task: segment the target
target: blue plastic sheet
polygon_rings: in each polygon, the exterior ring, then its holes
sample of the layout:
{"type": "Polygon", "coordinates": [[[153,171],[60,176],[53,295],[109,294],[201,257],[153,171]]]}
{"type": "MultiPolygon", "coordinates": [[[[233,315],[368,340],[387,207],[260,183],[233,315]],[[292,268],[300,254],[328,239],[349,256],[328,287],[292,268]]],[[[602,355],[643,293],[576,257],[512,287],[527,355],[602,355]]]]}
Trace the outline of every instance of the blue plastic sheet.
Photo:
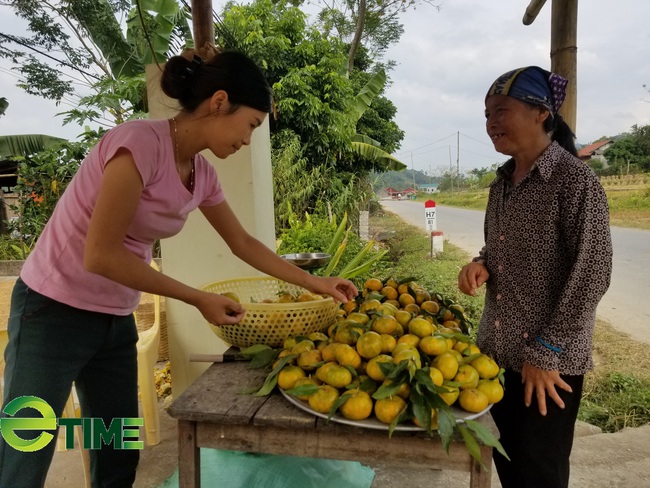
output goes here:
{"type": "MultiPolygon", "coordinates": [[[[202,486],[218,488],[341,488],[370,488],[375,475],[373,470],[357,462],[261,454],[209,449],[201,449],[201,478],[202,486]]],[[[178,488],[178,470],[173,475],[158,488],[178,488]]]]}

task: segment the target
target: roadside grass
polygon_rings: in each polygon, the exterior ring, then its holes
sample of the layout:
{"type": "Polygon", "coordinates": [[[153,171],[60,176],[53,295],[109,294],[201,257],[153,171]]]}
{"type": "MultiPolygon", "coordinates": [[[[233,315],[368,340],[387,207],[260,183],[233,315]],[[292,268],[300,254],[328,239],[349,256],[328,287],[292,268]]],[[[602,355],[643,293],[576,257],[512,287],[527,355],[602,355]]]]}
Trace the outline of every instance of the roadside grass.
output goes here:
{"type": "MultiPolygon", "coordinates": [[[[594,370],[586,375],[582,403],[579,414],[580,419],[601,428],[605,432],[615,432],[625,427],[636,427],[650,423],[650,345],[634,341],[604,321],[597,320],[594,337],[594,370]]],[[[423,286],[455,301],[464,307],[475,333],[484,303],[484,290],[476,297],[470,297],[461,293],[457,287],[457,276],[459,271],[471,258],[467,253],[446,241],[444,243],[444,253],[434,258],[430,257],[431,246],[429,237],[419,228],[408,224],[392,213],[377,211],[370,216],[371,235],[383,236],[382,243],[389,251],[386,257],[389,264],[381,272],[380,278],[392,277],[399,279],[410,277],[423,286]]]]}
{"type": "MultiPolygon", "coordinates": [[[[650,187],[645,180],[639,180],[634,187],[629,183],[623,187],[608,182],[604,186],[607,195],[610,212],[610,224],[614,226],[650,230],[650,187]]],[[[438,204],[478,210],[485,210],[488,196],[488,189],[471,189],[451,192],[439,192],[434,195],[418,196],[418,200],[434,199],[438,204]]]]}

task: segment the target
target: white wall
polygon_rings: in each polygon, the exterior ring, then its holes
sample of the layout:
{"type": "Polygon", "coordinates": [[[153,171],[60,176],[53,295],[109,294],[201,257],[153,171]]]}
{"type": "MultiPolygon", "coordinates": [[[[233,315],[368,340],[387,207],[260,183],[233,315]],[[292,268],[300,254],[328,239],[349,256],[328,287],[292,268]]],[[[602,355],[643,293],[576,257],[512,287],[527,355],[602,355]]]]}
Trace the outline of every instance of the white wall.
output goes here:
{"type": "MultiPolygon", "coordinates": [[[[251,144],[224,160],[218,159],[208,151],[202,153],[216,168],[228,202],[246,229],[271,248],[275,249],[275,236],[269,124],[267,119],[264,124],[254,132],[251,144]]],[[[260,275],[260,273],[236,258],[197,209],[190,216],[183,230],[176,236],[162,241],[163,272],[191,286],[200,287],[208,283],[230,278],[260,275]]],[[[216,337],[207,323],[196,309],[180,301],[168,299],[166,303],[167,324],[171,366],[173,395],[177,397],[208,367],[208,363],[188,363],[190,353],[205,353],[216,354],[224,351],[228,347],[216,337]]],[[[165,118],[173,116],[176,112],[172,101],[165,97],[159,89],[160,71],[156,65],[147,66],[147,77],[150,118],[165,118]]]]}

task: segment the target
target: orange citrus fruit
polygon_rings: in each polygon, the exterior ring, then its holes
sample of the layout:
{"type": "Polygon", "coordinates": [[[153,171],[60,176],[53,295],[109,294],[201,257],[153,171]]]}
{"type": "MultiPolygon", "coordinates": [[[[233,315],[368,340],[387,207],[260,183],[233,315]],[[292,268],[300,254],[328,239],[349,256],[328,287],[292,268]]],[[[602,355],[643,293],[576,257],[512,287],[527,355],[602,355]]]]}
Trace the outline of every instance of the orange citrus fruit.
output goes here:
{"type": "Polygon", "coordinates": [[[478,384],[477,389],[485,393],[488,398],[488,402],[491,404],[501,401],[504,395],[504,391],[503,387],[497,379],[491,380],[485,379],[481,379],[478,384]]]}
{"type": "Polygon", "coordinates": [[[303,370],[310,371],[317,369],[315,365],[323,360],[321,353],[318,349],[313,349],[300,353],[297,359],[297,365],[303,369],[303,370]]]}
{"type": "Polygon", "coordinates": [[[436,356],[432,362],[432,366],[440,370],[445,380],[452,380],[455,376],[458,371],[459,365],[458,359],[456,357],[451,351],[448,351],[436,356]]]}
{"type": "Polygon", "coordinates": [[[366,366],[366,374],[371,378],[376,381],[383,381],[385,378],[385,376],[378,364],[378,363],[382,362],[387,363],[392,363],[393,360],[392,357],[385,354],[381,354],[369,360],[366,366]]]}
{"type": "Polygon", "coordinates": [[[467,364],[463,364],[459,366],[458,371],[453,380],[454,382],[461,383],[459,387],[461,390],[475,388],[478,384],[479,379],[479,375],[477,371],[471,365],[467,364]]]}
{"type": "Polygon", "coordinates": [[[446,385],[445,386],[444,382],[442,386],[449,390],[438,394],[441,398],[446,404],[450,406],[455,403],[459,396],[460,392],[458,387],[446,385]]]}
{"type": "Polygon", "coordinates": [[[375,332],[381,334],[394,334],[399,324],[396,318],[392,316],[388,315],[386,316],[378,317],[374,319],[371,325],[371,329],[375,332]]]}
{"type": "Polygon", "coordinates": [[[388,286],[384,286],[381,290],[381,294],[385,296],[387,300],[393,300],[397,299],[399,295],[397,290],[393,287],[388,286]]]}
{"type": "Polygon", "coordinates": [[[365,359],[370,359],[378,355],[382,352],[382,338],[377,332],[369,331],[360,336],[356,344],[356,349],[360,356],[365,359]]]}
{"type": "Polygon", "coordinates": [[[368,290],[375,291],[379,291],[383,288],[383,284],[382,281],[376,278],[371,278],[367,280],[366,280],[363,287],[368,290]]]}
{"type": "Polygon", "coordinates": [[[406,408],[406,404],[405,400],[398,396],[392,396],[392,397],[381,399],[376,401],[374,407],[375,415],[379,421],[385,424],[391,424],[395,418],[397,418],[402,411],[406,408]]]}
{"type": "Polygon", "coordinates": [[[308,402],[311,408],[317,412],[327,414],[338,399],[339,393],[337,389],[329,385],[321,385],[316,392],[309,397],[308,402]]]}
{"type": "Polygon", "coordinates": [[[279,387],[285,390],[292,389],[298,379],[303,378],[307,375],[301,367],[291,365],[287,365],[282,368],[278,374],[278,378],[277,383],[279,387]]]}
{"type": "Polygon", "coordinates": [[[381,339],[382,343],[382,347],[381,352],[384,353],[391,353],[394,349],[396,347],[397,341],[392,335],[384,334],[380,334],[381,339]]]}
{"type": "Polygon", "coordinates": [[[496,377],[498,374],[500,369],[497,363],[490,357],[484,354],[483,354],[471,361],[471,365],[476,369],[481,379],[490,379],[496,377]]]}
{"type": "Polygon", "coordinates": [[[475,388],[471,388],[469,389],[465,389],[461,391],[458,400],[461,407],[465,410],[472,413],[478,413],[487,408],[489,403],[487,395],[482,391],[475,388]]]}
{"type": "Polygon", "coordinates": [[[334,363],[334,365],[327,369],[324,375],[324,379],[318,378],[325,383],[335,388],[344,388],[352,383],[352,373],[346,368],[342,366],[338,365],[334,363]]]}
{"type": "Polygon", "coordinates": [[[343,394],[348,397],[346,401],[339,408],[342,415],[346,418],[352,420],[362,420],[368,418],[371,414],[373,410],[373,400],[367,392],[360,390],[348,391],[343,394]]]}
{"type": "Polygon", "coordinates": [[[432,335],[435,331],[435,327],[432,323],[427,320],[419,316],[414,318],[408,323],[408,327],[409,333],[417,336],[421,338],[432,335]]]}
{"type": "Polygon", "coordinates": [[[448,344],[447,339],[441,336],[437,335],[433,335],[431,336],[424,337],[418,342],[418,347],[426,354],[430,356],[436,356],[442,354],[448,350],[448,344]]]}

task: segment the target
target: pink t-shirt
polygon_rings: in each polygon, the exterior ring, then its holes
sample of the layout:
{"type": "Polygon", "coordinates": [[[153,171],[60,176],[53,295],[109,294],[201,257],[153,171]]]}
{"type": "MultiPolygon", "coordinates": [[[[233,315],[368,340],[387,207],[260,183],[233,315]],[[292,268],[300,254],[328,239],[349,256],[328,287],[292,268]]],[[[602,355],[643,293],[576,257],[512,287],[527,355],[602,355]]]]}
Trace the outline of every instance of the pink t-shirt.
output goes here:
{"type": "Polygon", "coordinates": [[[190,212],[200,206],[214,206],[225,200],[215,169],[203,156],[197,155],[195,159],[195,177],[194,194],[190,193],[182,183],[177,172],[168,120],[134,120],[119,125],[107,132],[87,156],[58,203],[52,216],[23,267],[21,277],[28,287],[48,297],[77,308],[118,315],[128,315],[134,311],[139,301],[140,292],[85,270],[83,264],[84,251],[89,221],[96,202],[106,163],[112,159],[120,148],[126,148],[132,155],[144,185],[140,202],[126,235],[123,245],[145,261],[150,263],[152,246],[155,240],[175,235],[181,230],[190,212]]]}

